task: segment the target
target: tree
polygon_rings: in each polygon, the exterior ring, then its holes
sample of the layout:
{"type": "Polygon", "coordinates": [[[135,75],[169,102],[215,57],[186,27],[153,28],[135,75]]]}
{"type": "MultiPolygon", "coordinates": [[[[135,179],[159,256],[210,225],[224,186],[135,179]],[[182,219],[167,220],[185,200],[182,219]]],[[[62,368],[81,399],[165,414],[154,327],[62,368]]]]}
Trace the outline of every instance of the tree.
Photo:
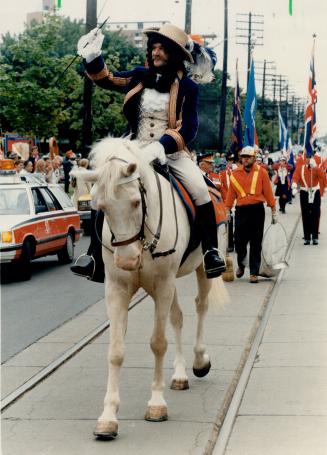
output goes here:
{"type": "MultiPolygon", "coordinates": [[[[215,79],[211,83],[202,85],[199,86],[199,130],[196,139],[192,145],[198,153],[202,154],[205,150],[213,151],[218,150],[220,101],[221,97],[221,82],[222,72],[218,70],[215,73],[215,79]]],[[[224,133],[224,148],[229,147],[231,135],[231,127],[233,95],[233,89],[227,86],[226,119],[224,133]]]]}
{"type": "MultiPolygon", "coordinates": [[[[41,138],[55,136],[68,139],[71,147],[80,147],[82,120],[81,115],[84,70],[80,62],[70,67],[62,78],[55,84],[57,77],[75,56],[77,40],[84,34],[84,24],[80,21],[74,21],[51,14],[45,17],[43,24],[35,23],[18,36],[4,35],[0,47],[0,102],[1,106],[0,124],[3,131],[12,131],[41,138]]],[[[95,89],[93,98],[94,114],[94,139],[110,134],[118,135],[122,134],[126,126],[122,113],[122,94],[95,89]]],[[[118,33],[105,32],[104,49],[104,58],[110,60],[110,68],[122,70],[128,69],[129,65],[141,64],[143,54],[118,33]]]]}

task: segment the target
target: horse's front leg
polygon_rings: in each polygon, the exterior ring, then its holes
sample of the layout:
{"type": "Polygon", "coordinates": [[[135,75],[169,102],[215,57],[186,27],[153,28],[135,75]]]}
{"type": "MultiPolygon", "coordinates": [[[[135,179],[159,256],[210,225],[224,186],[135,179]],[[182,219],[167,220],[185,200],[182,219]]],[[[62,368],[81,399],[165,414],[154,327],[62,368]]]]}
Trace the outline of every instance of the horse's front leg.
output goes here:
{"type": "Polygon", "coordinates": [[[167,405],[163,394],[165,383],[164,385],[163,372],[163,364],[164,356],[167,350],[166,327],[169,312],[174,295],[175,289],[174,283],[172,283],[167,280],[161,285],[157,286],[153,297],[155,302],[155,315],[153,332],[150,343],[152,351],[155,357],[154,379],[152,385],[152,392],[151,399],[149,400],[145,419],[151,421],[162,421],[167,420],[167,405]]]}
{"type": "Polygon", "coordinates": [[[177,292],[175,288],[174,296],[170,311],[170,321],[172,325],[175,335],[175,348],[176,350],[174,364],[174,373],[172,377],[171,389],[176,390],[185,390],[189,388],[188,379],[186,371],[186,364],[184,356],[182,350],[182,336],[183,318],[183,314],[179,305],[178,301],[177,292]]]}
{"type": "Polygon", "coordinates": [[[108,315],[110,322],[110,338],[108,354],[108,374],[107,389],[104,401],[104,408],[103,412],[99,418],[96,427],[94,431],[94,435],[101,439],[112,439],[116,437],[118,433],[118,425],[117,414],[120,402],[119,393],[119,376],[124,357],[124,337],[127,329],[128,307],[131,296],[126,291],[126,289],[115,286],[106,285],[106,300],[108,315]]]}
{"type": "Polygon", "coordinates": [[[204,377],[209,371],[211,367],[210,359],[203,341],[204,322],[208,309],[208,296],[211,286],[211,281],[207,279],[202,264],[196,271],[198,286],[198,294],[195,300],[196,304],[197,318],[197,325],[196,342],[194,348],[194,352],[195,356],[193,366],[193,372],[196,377],[204,377]]]}

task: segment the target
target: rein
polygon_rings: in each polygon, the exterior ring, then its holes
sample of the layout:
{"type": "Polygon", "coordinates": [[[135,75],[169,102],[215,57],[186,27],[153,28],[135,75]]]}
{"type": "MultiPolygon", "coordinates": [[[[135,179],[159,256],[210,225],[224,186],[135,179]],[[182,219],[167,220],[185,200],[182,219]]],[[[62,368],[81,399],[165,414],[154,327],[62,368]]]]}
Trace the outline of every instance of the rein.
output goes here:
{"type": "MultiPolygon", "coordinates": [[[[146,223],[147,209],[145,195],[146,197],[146,190],[141,181],[140,176],[137,172],[131,175],[120,179],[118,185],[126,184],[137,179],[139,184],[139,189],[141,197],[142,215],[142,219],[140,231],[134,236],[128,239],[121,241],[116,241],[115,236],[109,225],[109,228],[112,236],[111,239],[111,245],[115,247],[128,245],[138,240],[142,241],[143,248],[145,251],[149,250],[153,259],[173,254],[176,250],[176,246],[179,232],[178,229],[177,214],[175,197],[171,177],[169,177],[174,210],[176,233],[175,241],[173,247],[167,251],[159,252],[154,252],[156,249],[161,236],[163,208],[161,182],[156,171],[154,171],[159,195],[159,204],[160,212],[158,224],[155,235],[152,232],[146,223]],[[146,241],[144,231],[145,225],[153,236],[151,242],[146,241]]],[[[114,252],[103,243],[95,225],[95,230],[98,241],[108,250],[112,253],[114,252]]],[[[112,157],[107,161],[118,160],[128,164],[128,161],[118,157],[112,157]]]]}
{"type": "Polygon", "coordinates": [[[169,250],[162,252],[153,253],[157,245],[160,238],[161,233],[162,221],[162,193],[160,181],[158,174],[155,170],[154,172],[157,184],[159,196],[160,212],[159,222],[158,224],[157,231],[151,243],[144,246],[144,249],[148,249],[151,253],[153,259],[160,257],[166,256],[172,254],[176,251],[176,246],[178,239],[178,228],[177,217],[176,204],[172,181],[169,175],[169,180],[170,184],[173,203],[175,220],[176,230],[176,234],[175,241],[173,247],[169,250]]]}

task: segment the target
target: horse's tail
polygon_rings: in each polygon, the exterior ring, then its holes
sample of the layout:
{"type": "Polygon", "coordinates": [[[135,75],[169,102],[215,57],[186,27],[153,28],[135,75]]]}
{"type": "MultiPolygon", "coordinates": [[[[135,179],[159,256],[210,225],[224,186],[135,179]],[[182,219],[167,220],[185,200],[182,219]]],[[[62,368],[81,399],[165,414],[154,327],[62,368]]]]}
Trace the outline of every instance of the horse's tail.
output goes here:
{"type": "Polygon", "coordinates": [[[230,297],[226,287],[223,281],[221,276],[210,280],[211,282],[211,288],[208,296],[209,308],[212,308],[215,312],[221,310],[226,305],[230,303],[230,297]]]}

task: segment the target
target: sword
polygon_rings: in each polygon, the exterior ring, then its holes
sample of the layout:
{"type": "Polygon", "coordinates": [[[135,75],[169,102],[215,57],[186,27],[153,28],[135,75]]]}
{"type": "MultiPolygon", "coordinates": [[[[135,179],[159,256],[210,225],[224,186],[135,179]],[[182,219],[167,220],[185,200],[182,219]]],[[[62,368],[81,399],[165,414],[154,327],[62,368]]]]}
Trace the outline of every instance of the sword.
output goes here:
{"type": "MultiPolygon", "coordinates": [[[[56,86],[58,83],[58,82],[69,68],[76,60],[79,56],[77,53],[75,56],[62,72],[61,72],[57,78],[54,83],[56,86]]],[[[98,31],[104,26],[110,17],[109,15],[99,27],[98,26],[98,31]]],[[[89,43],[88,41],[84,46],[84,49],[89,43]]]]}

